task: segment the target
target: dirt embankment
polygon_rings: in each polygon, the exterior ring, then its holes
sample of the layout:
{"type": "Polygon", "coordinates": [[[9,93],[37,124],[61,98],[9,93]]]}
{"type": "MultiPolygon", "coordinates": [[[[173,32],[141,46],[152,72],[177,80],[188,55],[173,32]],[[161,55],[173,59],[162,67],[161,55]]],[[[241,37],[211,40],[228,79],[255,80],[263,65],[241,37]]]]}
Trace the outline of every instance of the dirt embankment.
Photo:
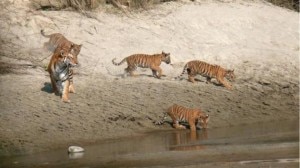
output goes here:
{"type": "Polygon", "coordinates": [[[298,13],[260,2],[248,3],[243,1],[232,3],[204,2],[174,2],[166,3],[151,10],[140,13],[130,13],[125,16],[111,14],[101,11],[96,11],[91,19],[72,11],[35,11],[26,6],[28,2],[19,0],[5,6],[1,12],[0,27],[1,40],[0,63],[0,155],[37,152],[74,144],[80,145],[110,138],[132,135],[155,129],[170,129],[170,125],[156,126],[151,123],[158,119],[166,108],[174,103],[190,107],[200,107],[211,116],[210,128],[269,121],[293,119],[299,115],[299,78],[298,13]],[[62,103],[58,97],[50,93],[51,88],[48,74],[42,69],[48,62],[50,53],[43,49],[43,43],[48,41],[38,33],[44,28],[46,33],[61,32],[69,39],[78,44],[84,44],[79,59],[81,66],[76,69],[76,74],[74,78],[76,93],[71,95],[71,104],[62,103]],[[204,78],[199,77],[200,82],[193,84],[185,80],[175,81],[171,79],[181,73],[184,63],[193,59],[197,59],[220,65],[226,68],[234,69],[237,77],[232,92],[223,87],[203,82],[204,78]],[[116,57],[118,61],[131,54],[138,53],[157,53],[163,50],[171,53],[172,65],[161,64],[165,76],[161,80],[150,77],[151,71],[139,69],[141,76],[134,78],[130,77],[124,78],[120,77],[126,65],[116,67],[110,61],[116,57]]]}

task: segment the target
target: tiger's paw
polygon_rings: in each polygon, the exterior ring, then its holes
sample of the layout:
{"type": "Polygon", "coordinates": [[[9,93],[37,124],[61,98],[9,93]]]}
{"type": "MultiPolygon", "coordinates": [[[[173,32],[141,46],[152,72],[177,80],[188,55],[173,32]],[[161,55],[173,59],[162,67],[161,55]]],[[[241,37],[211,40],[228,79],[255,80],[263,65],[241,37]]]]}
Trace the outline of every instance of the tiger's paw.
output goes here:
{"type": "Polygon", "coordinates": [[[69,87],[69,93],[76,93],[74,87],[69,87]]]}
{"type": "Polygon", "coordinates": [[[70,103],[71,101],[68,99],[63,97],[62,100],[62,102],[66,103],[70,103]]]}
{"type": "Polygon", "coordinates": [[[62,102],[66,103],[70,103],[72,101],[68,100],[62,100],[62,102]]]}

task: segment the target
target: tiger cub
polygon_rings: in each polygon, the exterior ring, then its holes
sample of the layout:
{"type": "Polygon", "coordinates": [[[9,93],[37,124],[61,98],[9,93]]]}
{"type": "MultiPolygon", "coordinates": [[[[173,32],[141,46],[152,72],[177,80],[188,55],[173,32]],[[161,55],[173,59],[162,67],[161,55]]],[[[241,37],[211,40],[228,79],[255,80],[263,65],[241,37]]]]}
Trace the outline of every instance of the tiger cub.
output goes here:
{"type": "Polygon", "coordinates": [[[122,64],[126,61],[127,63],[127,68],[125,68],[125,75],[129,72],[131,76],[135,76],[135,74],[133,72],[138,68],[136,67],[146,68],[150,68],[152,71],[153,76],[159,79],[161,78],[162,74],[162,70],[160,67],[161,62],[165,62],[167,64],[171,64],[170,53],[166,53],[162,51],[162,53],[160,54],[146,55],[148,54],[137,54],[131,55],[125,58],[119,63],[117,63],[115,62],[116,58],[113,59],[112,62],[114,65],[118,66],[122,64]],[[158,75],[157,73],[158,71],[158,75]]]}
{"type": "MultiPolygon", "coordinates": [[[[49,38],[49,41],[44,43],[44,47],[48,49],[49,51],[54,52],[57,48],[61,48],[70,49],[70,52],[76,60],[77,62],[77,58],[81,50],[82,44],[79,45],[72,42],[65,38],[62,34],[58,33],[55,33],[48,35],[47,36],[42,28],[41,33],[43,37],[49,38]]],[[[73,79],[71,77],[70,82],[70,91],[74,93],[75,93],[75,91],[73,83],[73,79]]],[[[71,68],[69,68],[70,74],[73,74],[73,69],[71,68]]]]}
{"type": "Polygon", "coordinates": [[[191,131],[195,131],[196,130],[196,126],[200,121],[200,126],[203,128],[207,128],[208,123],[209,119],[209,115],[204,113],[199,109],[191,109],[175,104],[168,108],[168,109],[166,113],[165,112],[162,121],[158,121],[154,123],[157,125],[160,125],[164,123],[166,118],[167,114],[170,116],[173,121],[173,127],[177,129],[186,129],[186,127],[182,125],[179,124],[180,121],[187,121],[189,124],[191,131]]]}
{"type": "Polygon", "coordinates": [[[211,83],[211,79],[214,78],[216,78],[218,82],[222,84],[228,89],[232,89],[232,87],[229,83],[224,80],[224,77],[231,81],[234,81],[235,77],[234,72],[234,70],[227,70],[218,65],[213,65],[202,61],[194,60],[187,63],[186,64],[183,69],[182,74],[175,78],[176,79],[181,78],[183,74],[184,74],[187,70],[189,82],[190,81],[194,83],[195,81],[194,77],[198,74],[199,74],[202,76],[206,77],[207,81],[206,83],[211,83]]]}
{"type": "Polygon", "coordinates": [[[49,62],[47,70],[49,72],[50,76],[51,83],[53,91],[54,92],[61,95],[63,103],[64,102],[70,102],[69,98],[68,96],[69,92],[74,92],[73,82],[72,84],[71,81],[73,78],[73,72],[70,68],[77,65],[78,63],[77,59],[71,53],[71,49],[64,47],[62,48],[58,47],[55,51],[51,58],[50,62],[49,62]]]}

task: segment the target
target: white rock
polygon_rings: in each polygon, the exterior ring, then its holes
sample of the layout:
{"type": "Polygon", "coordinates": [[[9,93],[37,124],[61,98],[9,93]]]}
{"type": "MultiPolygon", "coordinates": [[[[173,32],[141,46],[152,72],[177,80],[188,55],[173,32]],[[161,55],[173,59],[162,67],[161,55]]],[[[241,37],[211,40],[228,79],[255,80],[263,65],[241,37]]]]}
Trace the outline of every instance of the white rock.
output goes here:
{"type": "Polygon", "coordinates": [[[71,153],[75,153],[84,152],[84,149],[82,147],[76,146],[71,146],[68,148],[68,152],[71,153]]]}

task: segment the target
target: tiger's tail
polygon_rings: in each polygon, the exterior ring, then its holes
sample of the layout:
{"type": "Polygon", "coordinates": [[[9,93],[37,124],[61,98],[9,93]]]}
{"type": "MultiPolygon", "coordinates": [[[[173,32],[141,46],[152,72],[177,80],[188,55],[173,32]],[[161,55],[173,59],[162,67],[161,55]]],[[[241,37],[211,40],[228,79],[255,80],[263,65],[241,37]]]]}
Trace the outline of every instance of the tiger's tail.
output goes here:
{"type": "Polygon", "coordinates": [[[50,35],[46,35],[43,29],[41,29],[41,35],[47,38],[50,38],[52,36],[50,35]]]}
{"type": "Polygon", "coordinates": [[[167,117],[167,113],[165,111],[164,113],[164,117],[163,115],[162,120],[154,122],[155,125],[160,125],[164,124],[165,121],[167,117]]]}
{"type": "Polygon", "coordinates": [[[115,62],[116,58],[114,58],[113,60],[112,58],[112,63],[117,66],[121,65],[122,64],[126,61],[126,58],[125,58],[119,63],[117,63],[115,62]]]}
{"type": "Polygon", "coordinates": [[[176,80],[182,77],[187,69],[188,68],[188,64],[186,64],[183,69],[182,73],[178,76],[174,78],[176,80]]]}

